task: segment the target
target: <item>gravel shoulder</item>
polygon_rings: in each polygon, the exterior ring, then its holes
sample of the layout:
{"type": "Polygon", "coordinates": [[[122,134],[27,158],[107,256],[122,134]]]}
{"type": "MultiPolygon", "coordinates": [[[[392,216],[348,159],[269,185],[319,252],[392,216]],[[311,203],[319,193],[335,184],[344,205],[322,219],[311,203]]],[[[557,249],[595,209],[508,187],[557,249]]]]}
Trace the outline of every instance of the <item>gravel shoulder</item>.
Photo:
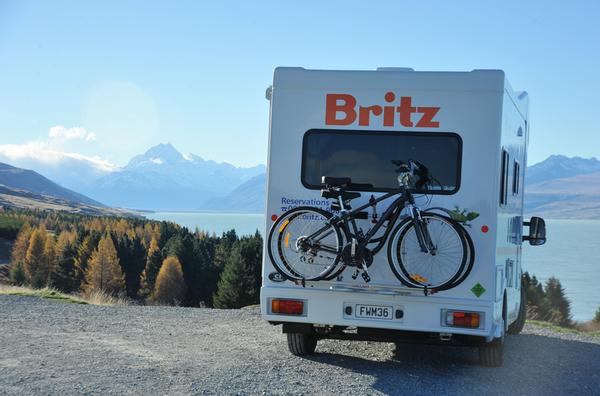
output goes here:
{"type": "Polygon", "coordinates": [[[507,337],[504,368],[485,368],[478,365],[476,348],[420,346],[403,346],[396,352],[393,344],[326,340],[319,342],[316,355],[307,360],[288,354],[286,340],[280,329],[263,321],[256,309],[230,310],[133,306],[107,307],[61,303],[28,297],[0,296],[0,394],[215,394],[363,394],[533,394],[600,394],[600,338],[568,333],[557,333],[550,329],[527,324],[522,335],[507,337]]]}

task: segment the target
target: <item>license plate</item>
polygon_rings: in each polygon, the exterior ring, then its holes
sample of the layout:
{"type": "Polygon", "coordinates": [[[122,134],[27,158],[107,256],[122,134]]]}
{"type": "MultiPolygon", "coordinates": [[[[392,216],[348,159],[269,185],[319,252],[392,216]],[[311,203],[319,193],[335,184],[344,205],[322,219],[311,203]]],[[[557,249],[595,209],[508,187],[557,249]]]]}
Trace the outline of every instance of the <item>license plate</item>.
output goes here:
{"type": "Polygon", "coordinates": [[[393,306],[364,305],[355,305],[355,317],[359,318],[382,319],[393,319],[393,306]]]}

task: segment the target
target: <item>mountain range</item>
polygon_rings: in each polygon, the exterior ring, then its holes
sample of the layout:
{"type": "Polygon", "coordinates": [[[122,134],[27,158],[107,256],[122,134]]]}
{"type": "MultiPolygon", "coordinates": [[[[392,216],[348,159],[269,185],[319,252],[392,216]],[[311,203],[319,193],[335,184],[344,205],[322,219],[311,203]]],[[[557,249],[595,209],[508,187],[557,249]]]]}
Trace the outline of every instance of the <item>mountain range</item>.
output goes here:
{"type": "Polygon", "coordinates": [[[131,212],[110,208],[86,196],[60,186],[34,171],[17,168],[0,162],[0,206],[7,206],[30,209],[37,209],[58,210],[91,215],[121,215],[130,216],[135,214],[131,212]]]}
{"type": "MultiPolygon", "coordinates": [[[[47,198],[51,196],[66,202],[73,202],[98,208],[103,206],[162,211],[191,211],[264,212],[266,171],[263,165],[245,168],[203,159],[193,154],[183,155],[169,143],[158,145],[131,159],[127,165],[114,169],[101,169],[84,159],[71,158],[51,168],[54,183],[39,174],[5,165],[0,166],[0,186],[5,189],[12,189],[15,196],[29,193],[47,198]]],[[[526,184],[525,209],[526,215],[538,215],[549,218],[600,218],[600,161],[595,158],[566,157],[561,155],[552,155],[545,160],[527,168],[525,180],[526,184]]],[[[40,165],[35,170],[45,175],[45,168],[40,165]]]]}
{"type": "MultiPolygon", "coordinates": [[[[73,190],[104,204],[113,207],[130,208],[138,210],[177,211],[203,210],[254,211],[262,211],[264,206],[264,179],[253,180],[256,176],[264,175],[266,169],[263,164],[252,167],[237,167],[227,163],[220,163],[202,158],[194,154],[182,155],[171,143],[157,145],[134,157],[123,167],[112,169],[98,162],[94,163],[87,158],[63,157],[49,165],[34,158],[22,159],[13,165],[29,168],[48,177],[61,186],[73,190]],[[243,202],[231,194],[245,183],[249,183],[244,187],[249,197],[243,202]]],[[[7,160],[0,155],[0,161],[7,160]]]]}
{"type": "Polygon", "coordinates": [[[569,157],[558,155],[553,155],[543,161],[528,168],[525,179],[526,183],[525,208],[526,213],[538,215],[548,218],[600,219],[600,161],[595,158],[586,159],[578,157],[569,157]]]}

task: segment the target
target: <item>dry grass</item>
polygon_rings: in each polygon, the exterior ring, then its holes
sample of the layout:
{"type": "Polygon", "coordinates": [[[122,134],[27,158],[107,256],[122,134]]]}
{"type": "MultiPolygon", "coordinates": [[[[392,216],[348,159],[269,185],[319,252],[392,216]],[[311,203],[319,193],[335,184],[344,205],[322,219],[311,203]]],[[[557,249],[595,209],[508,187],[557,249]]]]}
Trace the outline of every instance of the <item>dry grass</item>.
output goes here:
{"type": "Polygon", "coordinates": [[[587,322],[578,322],[575,324],[575,328],[580,331],[588,333],[593,333],[599,335],[600,335],[600,322],[594,321],[589,321],[587,322]]]}
{"type": "Polygon", "coordinates": [[[88,304],[106,306],[117,306],[128,305],[127,299],[112,296],[100,291],[93,292],[88,295],[78,295],[66,294],[51,288],[34,289],[26,286],[14,286],[0,283],[0,295],[15,295],[20,296],[35,297],[60,301],[68,303],[81,304],[88,304]]]}
{"type": "Polygon", "coordinates": [[[120,297],[116,297],[112,295],[108,294],[100,290],[96,290],[83,296],[87,302],[94,305],[109,306],[121,306],[128,305],[128,300],[124,298],[120,297]]]}

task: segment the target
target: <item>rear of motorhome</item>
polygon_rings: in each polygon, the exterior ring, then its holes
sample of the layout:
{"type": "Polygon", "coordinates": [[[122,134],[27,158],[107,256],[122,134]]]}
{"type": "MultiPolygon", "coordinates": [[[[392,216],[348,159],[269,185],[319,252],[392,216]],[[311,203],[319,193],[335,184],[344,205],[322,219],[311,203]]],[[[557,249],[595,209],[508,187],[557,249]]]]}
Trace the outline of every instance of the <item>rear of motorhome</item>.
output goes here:
{"type": "Polygon", "coordinates": [[[418,342],[479,346],[481,364],[493,366],[501,365],[505,333],[520,333],[525,317],[524,293],[521,289],[521,255],[523,240],[537,246],[545,241],[545,226],[541,218],[523,219],[524,174],[526,167],[529,130],[527,92],[514,92],[502,70],[476,70],[468,72],[422,72],[401,68],[381,68],[374,71],[330,71],[283,67],[275,69],[273,83],[266,92],[270,103],[270,117],[266,220],[261,309],[263,317],[286,332],[291,353],[298,355],[313,354],[319,339],[370,340],[392,342],[418,342]],[[313,231],[323,226],[332,243],[316,242],[313,231]],[[377,228],[370,245],[365,240],[373,226],[377,228]],[[291,227],[294,219],[304,226],[291,227]]]}

